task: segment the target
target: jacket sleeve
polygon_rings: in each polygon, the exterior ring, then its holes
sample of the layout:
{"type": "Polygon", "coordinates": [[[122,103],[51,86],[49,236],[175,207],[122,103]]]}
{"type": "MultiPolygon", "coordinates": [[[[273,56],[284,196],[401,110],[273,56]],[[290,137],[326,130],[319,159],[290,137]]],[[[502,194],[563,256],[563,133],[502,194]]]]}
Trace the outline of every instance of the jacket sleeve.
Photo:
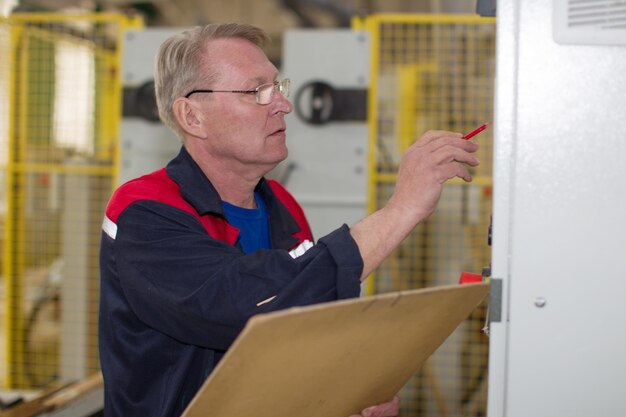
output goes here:
{"type": "Polygon", "coordinates": [[[183,342],[215,349],[227,349],[242,329],[248,319],[258,313],[358,296],[360,291],[360,277],[363,265],[357,246],[345,225],[319,240],[317,244],[302,255],[294,259],[284,250],[263,250],[245,255],[237,248],[209,236],[197,220],[189,214],[165,204],[152,201],[140,201],[129,206],[118,219],[116,239],[112,247],[116,275],[125,297],[133,312],[147,325],[183,342]]]}

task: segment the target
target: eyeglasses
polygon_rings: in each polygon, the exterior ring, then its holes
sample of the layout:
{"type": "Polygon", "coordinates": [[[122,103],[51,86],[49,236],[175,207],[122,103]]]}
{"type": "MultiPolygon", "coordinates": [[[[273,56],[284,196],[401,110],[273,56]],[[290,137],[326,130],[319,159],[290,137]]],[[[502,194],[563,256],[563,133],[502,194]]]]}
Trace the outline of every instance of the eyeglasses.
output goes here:
{"type": "Polygon", "coordinates": [[[184,98],[189,98],[192,94],[199,93],[215,93],[219,92],[232,93],[241,93],[250,94],[254,93],[256,97],[256,103],[262,105],[266,105],[271,103],[275,91],[279,91],[285,98],[289,97],[290,89],[290,79],[284,79],[282,80],[260,85],[252,90],[207,90],[203,89],[193,90],[185,95],[184,98]]]}

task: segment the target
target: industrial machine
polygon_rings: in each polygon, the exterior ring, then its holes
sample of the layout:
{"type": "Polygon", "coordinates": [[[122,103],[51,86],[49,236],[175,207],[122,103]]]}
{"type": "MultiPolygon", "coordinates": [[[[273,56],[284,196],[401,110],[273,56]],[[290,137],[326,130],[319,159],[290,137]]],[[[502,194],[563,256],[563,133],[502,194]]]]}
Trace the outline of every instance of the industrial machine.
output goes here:
{"type": "Polygon", "coordinates": [[[124,97],[123,116],[120,128],[120,166],[118,183],[122,183],[143,174],[146,174],[163,166],[176,155],[180,147],[180,142],[174,133],[160,123],[154,95],[153,73],[156,53],[161,43],[170,36],[179,33],[183,29],[171,28],[147,28],[143,29],[130,30],[125,33],[122,66],[122,78],[124,89],[124,97]]]}

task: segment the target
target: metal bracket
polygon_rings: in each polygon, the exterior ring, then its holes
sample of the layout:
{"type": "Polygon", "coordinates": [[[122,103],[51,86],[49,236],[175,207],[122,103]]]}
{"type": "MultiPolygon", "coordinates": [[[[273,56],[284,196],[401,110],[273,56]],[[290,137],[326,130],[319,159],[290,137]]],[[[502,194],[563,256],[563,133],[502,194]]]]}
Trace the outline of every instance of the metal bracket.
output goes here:
{"type": "Polygon", "coordinates": [[[489,310],[489,323],[501,322],[502,316],[501,312],[502,310],[502,279],[498,279],[490,278],[490,287],[489,310]]]}

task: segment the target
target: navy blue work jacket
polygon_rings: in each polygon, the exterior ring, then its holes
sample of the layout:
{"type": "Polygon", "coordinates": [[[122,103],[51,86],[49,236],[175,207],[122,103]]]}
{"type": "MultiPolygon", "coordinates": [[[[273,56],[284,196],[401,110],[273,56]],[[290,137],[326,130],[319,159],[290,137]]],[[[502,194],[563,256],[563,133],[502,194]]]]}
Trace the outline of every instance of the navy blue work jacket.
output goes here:
{"type": "Polygon", "coordinates": [[[105,417],[172,417],[180,415],[251,316],[270,311],[358,296],[363,262],[357,247],[345,225],[312,244],[311,232],[301,209],[293,197],[276,181],[262,179],[256,189],[267,204],[273,249],[244,254],[237,245],[238,230],[225,220],[219,194],[183,147],[178,156],[162,169],[124,184],[113,195],[106,209],[100,251],[101,286],[99,328],[100,356],[105,385],[105,417]]]}

